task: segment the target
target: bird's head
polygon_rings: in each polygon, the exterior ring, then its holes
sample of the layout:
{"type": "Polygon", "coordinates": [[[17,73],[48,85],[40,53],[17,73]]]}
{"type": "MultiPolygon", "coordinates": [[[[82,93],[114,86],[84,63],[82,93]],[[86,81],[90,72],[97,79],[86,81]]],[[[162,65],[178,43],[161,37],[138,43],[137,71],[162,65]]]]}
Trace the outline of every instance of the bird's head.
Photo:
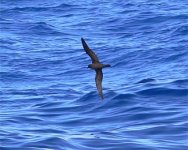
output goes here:
{"type": "Polygon", "coordinates": [[[89,63],[88,68],[92,68],[92,65],[90,64],[89,63]]]}

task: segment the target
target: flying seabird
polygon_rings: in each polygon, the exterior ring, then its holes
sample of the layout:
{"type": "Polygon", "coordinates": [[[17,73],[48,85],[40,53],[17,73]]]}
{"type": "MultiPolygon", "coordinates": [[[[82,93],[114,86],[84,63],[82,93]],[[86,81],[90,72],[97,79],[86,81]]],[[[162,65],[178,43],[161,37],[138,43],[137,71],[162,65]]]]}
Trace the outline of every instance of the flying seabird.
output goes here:
{"type": "Polygon", "coordinates": [[[97,89],[99,94],[102,99],[104,98],[103,95],[102,88],[102,84],[103,74],[102,69],[106,67],[110,67],[112,65],[106,64],[104,64],[100,63],[100,62],[97,56],[89,47],[83,38],[81,38],[82,43],[83,47],[86,52],[90,57],[92,61],[92,64],[90,64],[89,63],[88,68],[94,69],[96,71],[96,75],[95,80],[97,89]]]}

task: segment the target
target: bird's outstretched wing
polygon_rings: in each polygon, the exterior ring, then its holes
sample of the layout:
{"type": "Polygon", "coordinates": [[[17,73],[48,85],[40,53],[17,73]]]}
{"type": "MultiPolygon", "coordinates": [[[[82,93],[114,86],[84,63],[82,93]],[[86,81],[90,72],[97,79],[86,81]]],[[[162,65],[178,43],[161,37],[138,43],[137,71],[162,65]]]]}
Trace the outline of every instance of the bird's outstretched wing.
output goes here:
{"type": "Polygon", "coordinates": [[[99,60],[95,53],[91,50],[83,38],[81,38],[82,43],[83,47],[87,54],[91,57],[92,61],[92,63],[99,62],[99,60]]]}
{"type": "Polygon", "coordinates": [[[103,74],[102,69],[98,69],[94,70],[96,71],[96,78],[95,76],[96,86],[99,94],[102,99],[105,97],[103,97],[102,84],[103,74]]]}

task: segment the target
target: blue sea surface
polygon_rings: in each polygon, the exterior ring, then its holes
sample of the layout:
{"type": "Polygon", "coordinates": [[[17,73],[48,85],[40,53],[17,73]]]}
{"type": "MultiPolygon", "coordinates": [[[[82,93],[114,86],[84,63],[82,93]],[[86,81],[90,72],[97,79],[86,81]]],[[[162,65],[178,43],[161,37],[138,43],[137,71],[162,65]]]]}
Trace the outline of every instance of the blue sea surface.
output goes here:
{"type": "Polygon", "coordinates": [[[64,1],[52,0],[13,0],[0,0],[0,7],[0,150],[188,150],[188,140],[188,0],[129,0],[125,1],[111,0],[95,0],[87,1],[68,0],[64,1]],[[85,52],[80,41],[82,36],[98,56],[102,63],[109,63],[113,67],[103,69],[104,77],[103,84],[104,100],[100,100],[95,84],[95,72],[86,67],[92,62],[85,52]]]}

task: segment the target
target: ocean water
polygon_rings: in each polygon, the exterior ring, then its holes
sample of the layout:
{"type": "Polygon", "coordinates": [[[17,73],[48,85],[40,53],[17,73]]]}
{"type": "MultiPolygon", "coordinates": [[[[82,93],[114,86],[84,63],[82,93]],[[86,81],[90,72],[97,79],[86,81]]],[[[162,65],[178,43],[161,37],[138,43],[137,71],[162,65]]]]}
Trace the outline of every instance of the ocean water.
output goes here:
{"type": "Polygon", "coordinates": [[[187,0],[176,1],[172,0],[129,0],[125,1],[111,0],[100,0],[83,1],[69,0],[63,1],[51,0],[16,0],[12,1],[0,0],[0,7],[0,132],[0,150],[188,150],[188,140],[188,4],[187,0]],[[111,64],[113,67],[103,69],[104,77],[103,83],[104,101],[99,98],[95,84],[95,72],[86,67],[92,62],[83,49],[80,41],[81,37],[85,38],[91,48],[95,51],[102,62],[111,64]]]}

